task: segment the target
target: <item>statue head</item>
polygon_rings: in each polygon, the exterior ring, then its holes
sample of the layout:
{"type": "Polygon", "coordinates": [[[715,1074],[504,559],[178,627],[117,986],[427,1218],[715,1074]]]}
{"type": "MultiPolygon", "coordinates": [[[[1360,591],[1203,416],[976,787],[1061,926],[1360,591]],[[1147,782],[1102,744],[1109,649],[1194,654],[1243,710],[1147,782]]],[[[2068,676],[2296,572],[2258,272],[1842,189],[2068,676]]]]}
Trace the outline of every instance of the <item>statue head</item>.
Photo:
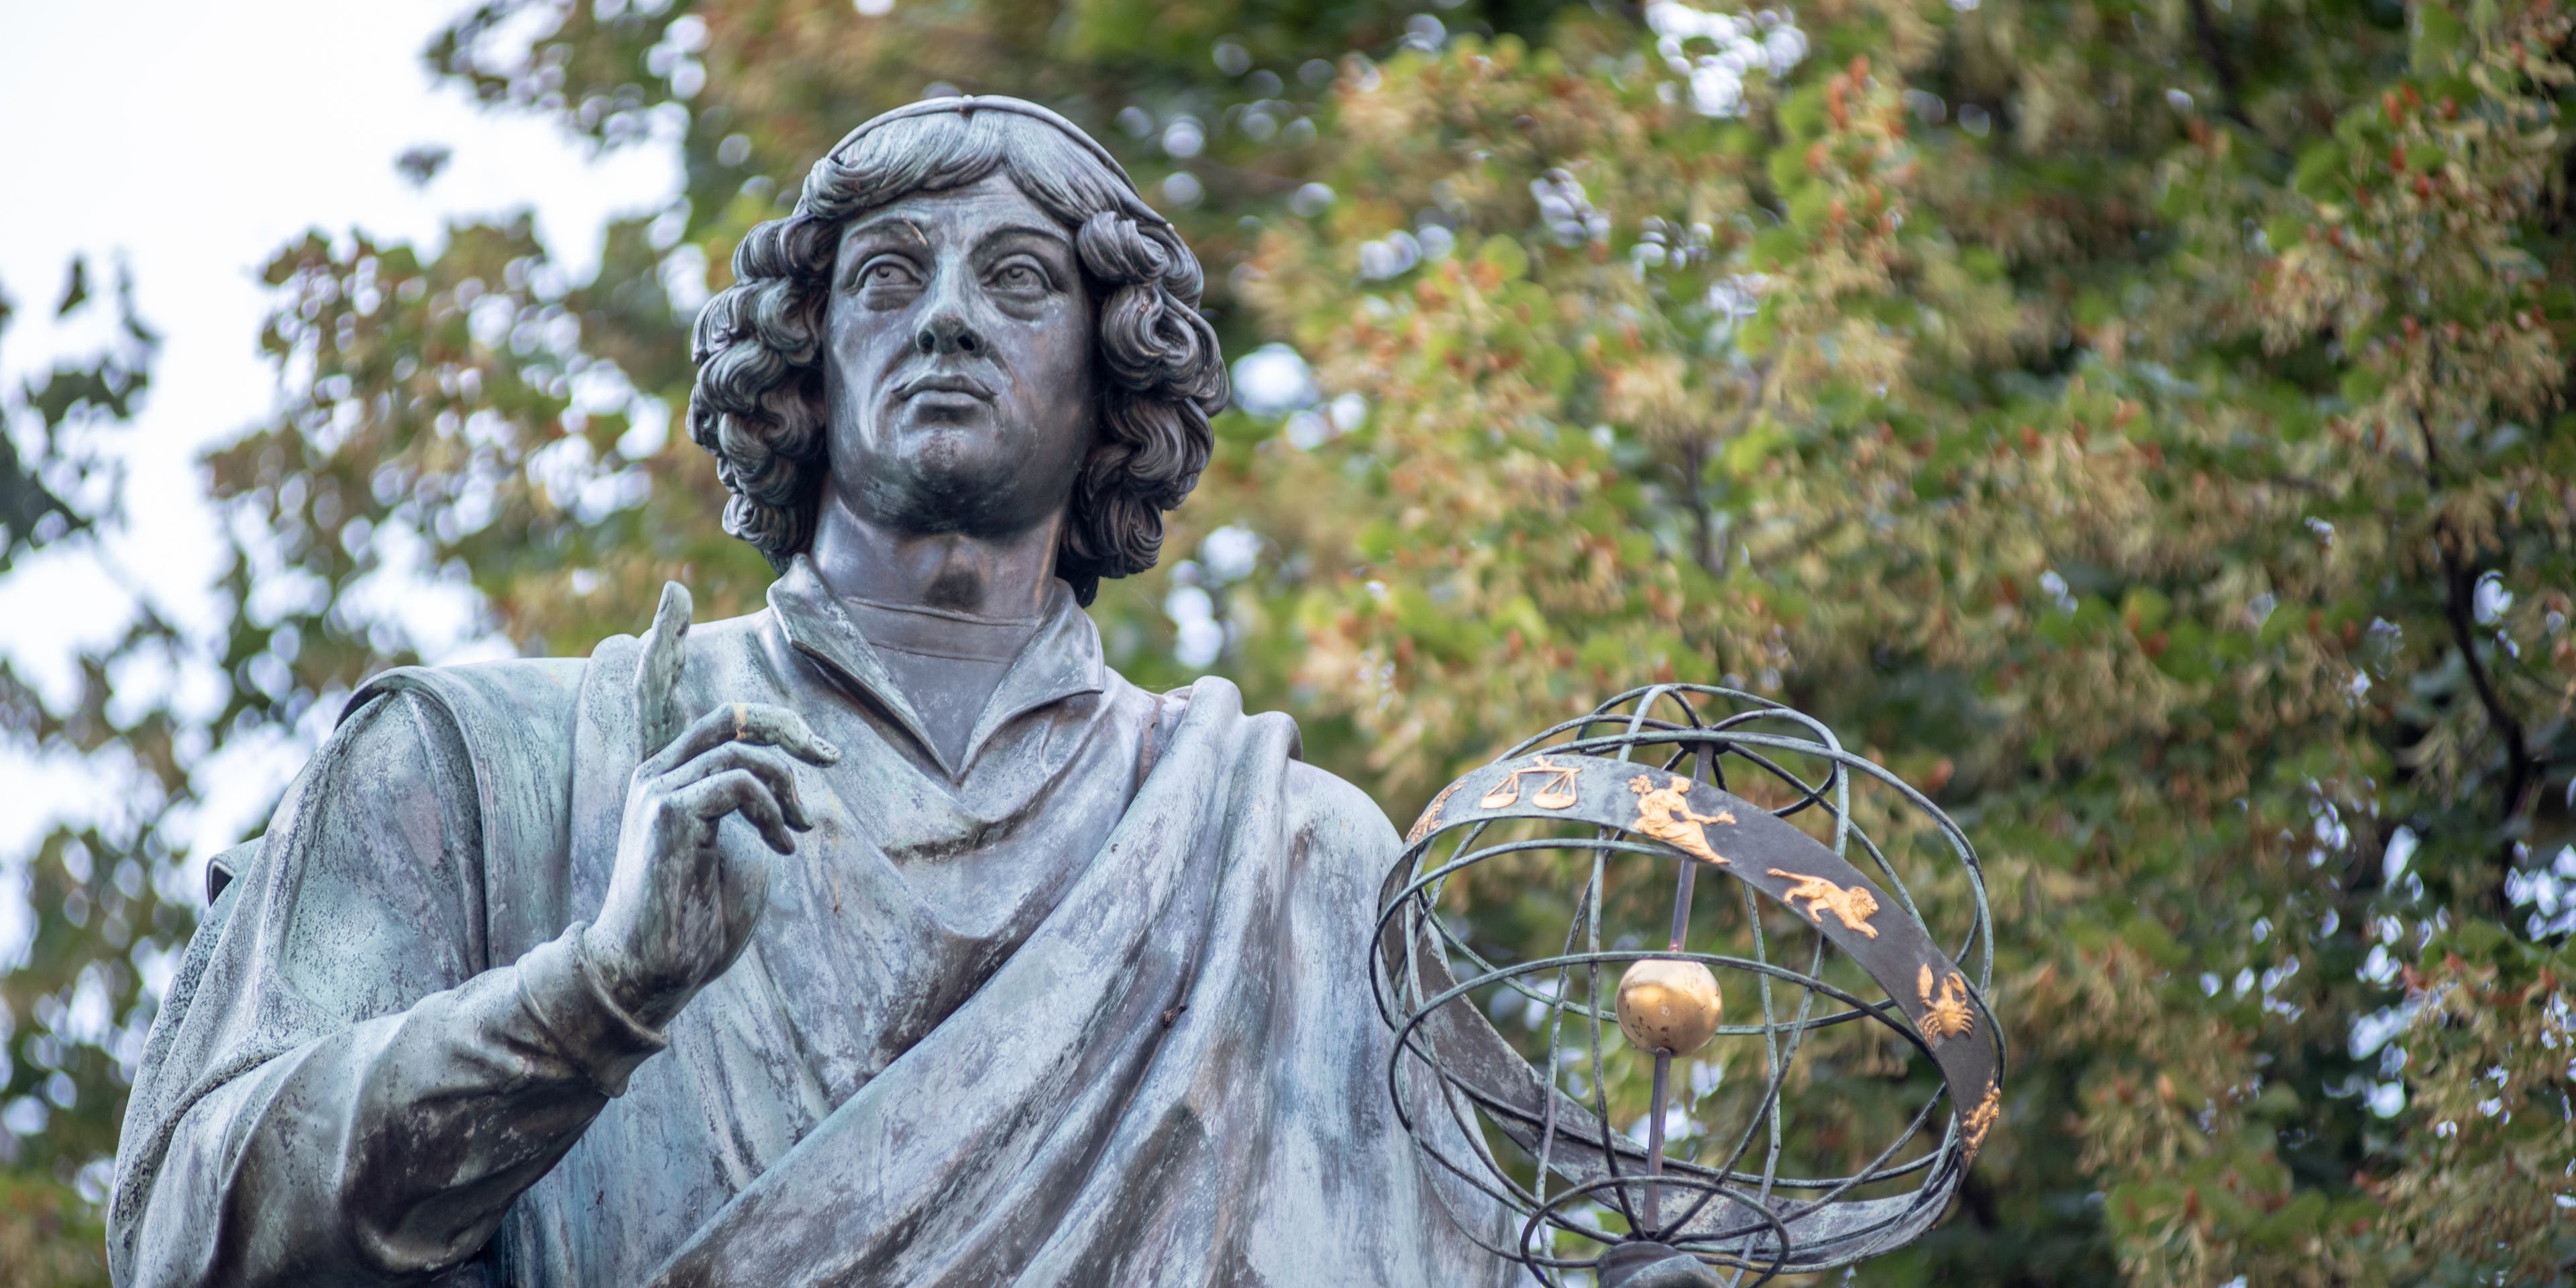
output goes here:
{"type": "Polygon", "coordinates": [[[1194,256],[1101,146],[1055,112],[1011,98],[966,97],[923,101],[882,115],[852,131],[811,169],[793,213],[755,227],[734,254],[735,283],[709,301],[696,322],[690,436],[715,455],[730,498],[723,522],[780,568],[810,545],[826,487],[874,520],[912,531],[1012,530],[1061,515],[1055,570],[1087,605],[1100,579],[1145,571],[1158,559],[1164,517],[1193,487],[1210,451],[1209,419],[1228,391],[1215,334],[1196,309],[1203,277],[1194,256]]]}

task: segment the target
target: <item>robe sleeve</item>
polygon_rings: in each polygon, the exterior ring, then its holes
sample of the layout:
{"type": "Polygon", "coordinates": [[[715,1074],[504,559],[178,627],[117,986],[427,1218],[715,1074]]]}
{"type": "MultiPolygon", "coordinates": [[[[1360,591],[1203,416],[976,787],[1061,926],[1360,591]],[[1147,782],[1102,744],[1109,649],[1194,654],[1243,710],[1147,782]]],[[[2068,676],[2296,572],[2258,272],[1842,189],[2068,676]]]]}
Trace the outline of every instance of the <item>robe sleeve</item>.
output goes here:
{"type": "Polygon", "coordinates": [[[500,1274],[483,1251],[511,1202],[558,1161],[664,1036],[634,1020],[602,991],[581,950],[580,923],[510,963],[486,960],[484,861],[473,771],[448,716],[413,693],[379,695],[342,724],[281,805],[257,860],[226,889],[189,952],[171,996],[187,1000],[153,1035],[129,1110],[110,1218],[115,1282],[135,1288],[205,1284],[496,1283],[500,1274]]]}

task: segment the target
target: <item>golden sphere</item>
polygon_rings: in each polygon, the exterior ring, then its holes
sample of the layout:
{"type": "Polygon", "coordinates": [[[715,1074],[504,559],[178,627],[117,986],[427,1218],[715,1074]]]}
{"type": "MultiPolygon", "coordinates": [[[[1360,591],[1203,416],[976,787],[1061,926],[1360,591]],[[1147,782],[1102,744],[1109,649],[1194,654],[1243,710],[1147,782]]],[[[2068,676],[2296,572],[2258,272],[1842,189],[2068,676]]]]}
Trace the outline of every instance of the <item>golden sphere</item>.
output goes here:
{"type": "Polygon", "coordinates": [[[1716,977],[1703,965],[1694,961],[1652,958],[1635,961],[1623,975],[1616,997],[1616,1012],[1623,1035],[1638,1049],[1650,1054],[1659,1050],[1683,1057],[1708,1043],[1721,1018],[1721,997],[1716,977]]]}

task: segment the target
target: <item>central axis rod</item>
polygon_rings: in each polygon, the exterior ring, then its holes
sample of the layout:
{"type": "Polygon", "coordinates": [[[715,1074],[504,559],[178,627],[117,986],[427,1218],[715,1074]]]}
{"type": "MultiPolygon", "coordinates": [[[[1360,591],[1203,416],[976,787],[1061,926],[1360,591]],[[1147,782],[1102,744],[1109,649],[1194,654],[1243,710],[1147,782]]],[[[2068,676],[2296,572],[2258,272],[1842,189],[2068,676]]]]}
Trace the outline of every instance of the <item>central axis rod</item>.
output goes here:
{"type": "MultiPolygon", "coordinates": [[[[1654,1180],[1663,1174],[1663,1152],[1670,1095],[1670,1073],[1673,1056],[1669,1048],[1658,1048],[1654,1054],[1646,1167],[1648,1179],[1641,1208],[1644,1230],[1660,1233],[1660,1185],[1654,1180]]],[[[1681,854],[1667,950],[1678,954],[1684,949],[1695,891],[1695,880],[1699,860],[1681,854]]],[[[1702,747],[1693,753],[1695,778],[1701,782],[1712,782],[1712,748],[1702,747]]]]}

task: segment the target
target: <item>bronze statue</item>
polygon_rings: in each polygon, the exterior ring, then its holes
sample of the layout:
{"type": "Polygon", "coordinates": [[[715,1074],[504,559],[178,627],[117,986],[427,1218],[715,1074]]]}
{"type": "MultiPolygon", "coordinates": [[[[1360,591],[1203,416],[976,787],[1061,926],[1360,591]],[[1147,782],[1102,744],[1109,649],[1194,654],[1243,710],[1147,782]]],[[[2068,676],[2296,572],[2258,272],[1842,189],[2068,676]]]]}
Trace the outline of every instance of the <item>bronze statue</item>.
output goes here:
{"type": "Polygon", "coordinates": [[[755,229],[699,323],[691,429],[734,494],[725,521],[779,569],[766,612],[694,626],[675,586],[645,637],[604,640],[590,656],[393,671],[366,685],[257,841],[236,850],[149,1042],[119,1155],[109,1251],[120,1284],[1445,1285],[1507,1282],[1501,1208],[1461,1178],[1422,1165],[1388,1105],[1388,1038],[1367,989],[1376,886],[1401,842],[1365,795],[1302,762],[1286,717],[1248,714],[1222,679],[1151,695],[1107,669],[1085,605],[1101,579],[1143,571],[1205,461],[1226,382],[1192,254],[1097,144],[1048,110],[1006,98],[917,103],[862,125],[813,168],[793,215],[755,229]]]}

